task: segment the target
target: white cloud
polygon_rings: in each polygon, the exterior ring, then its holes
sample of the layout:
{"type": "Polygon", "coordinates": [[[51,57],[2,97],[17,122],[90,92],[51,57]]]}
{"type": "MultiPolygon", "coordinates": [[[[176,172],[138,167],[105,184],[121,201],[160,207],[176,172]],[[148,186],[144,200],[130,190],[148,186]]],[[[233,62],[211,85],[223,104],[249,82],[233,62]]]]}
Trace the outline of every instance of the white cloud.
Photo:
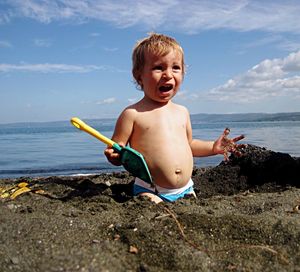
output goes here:
{"type": "Polygon", "coordinates": [[[105,70],[105,67],[93,65],[78,65],[58,64],[51,64],[47,63],[39,64],[24,64],[26,63],[18,64],[7,64],[3,63],[2,65],[0,62],[0,73],[17,72],[29,72],[50,73],[86,73],[91,72],[95,70],[105,70]]]}
{"type": "Polygon", "coordinates": [[[190,93],[189,91],[185,90],[180,90],[176,95],[175,100],[186,101],[192,101],[196,99],[197,97],[198,99],[198,95],[194,93],[190,93]]]}
{"type": "MultiPolygon", "coordinates": [[[[299,35],[291,36],[293,37],[288,36],[275,34],[276,35],[272,34],[270,35],[266,35],[262,38],[261,39],[257,39],[254,41],[250,42],[243,46],[244,48],[249,49],[247,48],[252,48],[271,45],[276,48],[287,51],[292,52],[298,51],[300,48],[300,40],[298,36],[299,35]]],[[[244,53],[242,49],[239,53],[244,53]]]]}
{"type": "Polygon", "coordinates": [[[300,51],[290,54],[286,57],[281,59],[265,60],[252,68],[243,74],[237,76],[229,80],[224,84],[209,91],[207,97],[214,100],[242,102],[247,103],[278,96],[290,96],[295,98],[300,96],[300,51]]]}
{"type": "Polygon", "coordinates": [[[34,45],[38,47],[49,47],[53,44],[52,43],[49,39],[35,39],[34,41],[34,45]]]}
{"type": "Polygon", "coordinates": [[[92,37],[97,37],[101,36],[101,34],[96,32],[92,32],[94,33],[90,33],[89,36],[92,37]]]}
{"type": "Polygon", "coordinates": [[[135,97],[133,98],[128,98],[127,101],[131,104],[132,104],[137,102],[139,98],[135,97]]]}
{"type": "Polygon", "coordinates": [[[97,102],[96,104],[100,105],[111,104],[115,103],[117,100],[115,97],[110,97],[112,98],[108,98],[97,102]]]}
{"type": "Polygon", "coordinates": [[[229,0],[225,1],[221,0],[212,1],[208,0],[190,0],[186,1],[172,0],[155,0],[151,1],[141,0],[114,1],[100,0],[29,0],[25,1],[21,0],[11,0],[7,2],[8,7],[6,12],[2,11],[0,18],[1,23],[7,22],[9,18],[18,17],[28,17],[46,23],[59,20],[70,20],[79,23],[92,19],[110,22],[120,27],[141,26],[152,29],[158,27],[165,30],[174,30],[175,25],[177,30],[191,33],[209,29],[231,29],[241,31],[259,30],[277,32],[289,32],[300,33],[299,23],[300,19],[300,2],[291,0],[282,1],[278,0],[271,1],[249,0],[229,0]]]}
{"type": "Polygon", "coordinates": [[[115,52],[119,50],[117,47],[113,47],[111,48],[107,47],[103,47],[103,50],[107,52],[115,52]]]}
{"type": "Polygon", "coordinates": [[[3,40],[1,40],[0,43],[0,49],[1,47],[4,48],[11,48],[12,46],[12,45],[9,41],[3,40]]]}
{"type": "Polygon", "coordinates": [[[282,65],[284,70],[290,72],[294,72],[292,71],[299,72],[300,70],[300,51],[297,51],[299,52],[288,54],[290,55],[283,60],[283,65],[282,65]]]}

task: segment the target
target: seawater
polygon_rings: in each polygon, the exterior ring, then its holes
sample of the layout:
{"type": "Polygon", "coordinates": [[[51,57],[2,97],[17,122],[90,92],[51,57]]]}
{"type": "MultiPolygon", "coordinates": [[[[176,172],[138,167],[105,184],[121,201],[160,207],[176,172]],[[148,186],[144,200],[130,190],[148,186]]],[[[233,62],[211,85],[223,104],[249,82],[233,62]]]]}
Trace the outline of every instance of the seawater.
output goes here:
{"type": "MultiPolygon", "coordinates": [[[[76,129],[67,121],[60,122],[4,124],[0,125],[0,178],[11,178],[33,176],[70,175],[104,173],[123,170],[123,167],[116,167],[107,162],[103,152],[105,148],[105,144],[87,134],[76,129]]],[[[244,133],[246,136],[242,143],[254,144],[278,152],[288,153],[292,156],[300,157],[300,121],[262,122],[221,122],[205,123],[192,120],[193,133],[193,137],[205,140],[214,140],[221,134],[225,127],[230,127],[231,131],[230,137],[234,137],[244,133]]],[[[88,123],[95,128],[108,137],[111,137],[116,120],[104,120],[89,120],[88,123]]],[[[195,158],[195,165],[201,167],[218,165],[222,161],[223,157],[219,155],[202,158],[195,158]]]]}

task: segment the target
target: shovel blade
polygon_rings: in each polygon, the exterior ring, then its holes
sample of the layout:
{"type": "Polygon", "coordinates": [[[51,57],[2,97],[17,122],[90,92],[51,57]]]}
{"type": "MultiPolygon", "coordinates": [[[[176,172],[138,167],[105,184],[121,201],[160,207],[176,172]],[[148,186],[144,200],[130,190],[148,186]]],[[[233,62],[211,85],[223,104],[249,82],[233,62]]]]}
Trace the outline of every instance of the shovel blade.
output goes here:
{"type": "Polygon", "coordinates": [[[140,153],[133,149],[129,147],[123,147],[120,153],[122,165],[124,166],[124,168],[134,176],[139,178],[146,182],[150,183],[151,184],[153,183],[149,169],[144,158],[140,153]]]}

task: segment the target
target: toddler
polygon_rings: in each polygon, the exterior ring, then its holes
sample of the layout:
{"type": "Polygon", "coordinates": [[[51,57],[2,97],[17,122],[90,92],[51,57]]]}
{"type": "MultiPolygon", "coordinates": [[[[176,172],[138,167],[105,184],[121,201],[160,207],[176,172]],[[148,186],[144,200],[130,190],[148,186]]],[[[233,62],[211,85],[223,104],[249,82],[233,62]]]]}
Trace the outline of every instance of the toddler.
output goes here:
{"type": "MultiPolygon", "coordinates": [[[[188,194],[195,195],[193,188],[193,182],[191,178],[193,167],[193,156],[207,156],[219,154],[223,154],[225,150],[234,153],[238,148],[237,141],[243,138],[243,135],[233,139],[227,139],[228,129],[215,141],[204,141],[192,138],[192,130],[189,112],[185,107],[174,103],[172,99],[177,93],[183,80],[185,72],[184,51],[175,39],[161,34],[152,33],[150,36],[138,42],[133,51],[132,60],[133,64],[132,73],[137,84],[144,93],[143,98],[136,103],[125,108],[117,120],[112,140],[124,146],[128,144],[144,156],[154,183],[154,187],[139,178],[135,178],[134,189],[134,195],[143,195],[158,203],[162,201],[174,201],[188,194]]],[[[109,161],[115,165],[120,165],[119,156],[112,148],[107,148],[104,153],[109,161]]]]}

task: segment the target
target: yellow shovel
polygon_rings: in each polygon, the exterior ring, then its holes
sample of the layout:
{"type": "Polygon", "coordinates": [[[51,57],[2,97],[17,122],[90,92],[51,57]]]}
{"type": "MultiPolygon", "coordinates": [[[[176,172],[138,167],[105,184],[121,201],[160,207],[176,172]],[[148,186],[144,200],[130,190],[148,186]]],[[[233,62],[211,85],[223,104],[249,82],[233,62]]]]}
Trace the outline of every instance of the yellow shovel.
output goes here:
{"type": "Polygon", "coordinates": [[[85,123],[77,117],[72,117],[71,122],[75,127],[88,133],[114,149],[118,153],[120,154],[120,158],[121,162],[125,169],[133,175],[133,176],[138,177],[144,181],[153,184],[152,178],[149,170],[145,160],[142,154],[135,150],[127,146],[126,147],[122,147],[118,144],[110,139],[106,137],[96,130],[85,123]]]}

